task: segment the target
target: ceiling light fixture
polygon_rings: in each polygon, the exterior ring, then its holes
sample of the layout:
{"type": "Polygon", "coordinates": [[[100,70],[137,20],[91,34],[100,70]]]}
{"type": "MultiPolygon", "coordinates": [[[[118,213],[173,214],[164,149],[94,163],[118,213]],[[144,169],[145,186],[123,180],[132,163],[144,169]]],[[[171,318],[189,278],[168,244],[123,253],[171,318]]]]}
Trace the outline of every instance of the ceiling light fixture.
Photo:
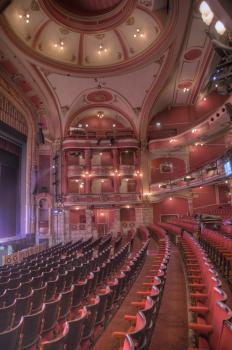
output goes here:
{"type": "Polygon", "coordinates": [[[55,48],[60,50],[61,51],[65,50],[64,49],[64,41],[62,40],[60,40],[59,43],[55,43],[54,46],[55,48]]]}
{"type": "Polygon", "coordinates": [[[30,14],[26,11],[22,12],[24,13],[18,15],[19,18],[24,20],[26,24],[29,24],[30,20],[30,14]]]}
{"type": "Polygon", "coordinates": [[[144,33],[142,32],[140,28],[136,28],[136,33],[133,34],[133,36],[134,38],[141,37],[141,38],[144,37],[144,33]]]}
{"type": "Polygon", "coordinates": [[[108,51],[108,49],[103,46],[105,45],[101,44],[99,46],[98,53],[99,55],[103,53],[107,53],[108,51]]]}
{"type": "Polygon", "coordinates": [[[215,24],[215,29],[219,35],[223,35],[225,33],[226,29],[223,23],[222,22],[218,20],[215,24]]]}
{"type": "Polygon", "coordinates": [[[204,2],[201,2],[199,9],[200,13],[201,13],[202,19],[203,20],[205,24],[209,26],[211,23],[214,17],[214,14],[209,6],[206,1],[202,1],[204,2]]]}
{"type": "Polygon", "coordinates": [[[104,116],[104,112],[102,111],[98,111],[97,114],[97,118],[98,116],[101,120],[104,116]]]}

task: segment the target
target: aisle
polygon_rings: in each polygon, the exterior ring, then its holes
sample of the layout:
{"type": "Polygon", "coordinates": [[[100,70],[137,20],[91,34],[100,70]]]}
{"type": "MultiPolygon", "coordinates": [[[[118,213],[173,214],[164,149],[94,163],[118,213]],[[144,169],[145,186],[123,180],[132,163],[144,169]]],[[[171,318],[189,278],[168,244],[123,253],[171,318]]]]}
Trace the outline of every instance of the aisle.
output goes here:
{"type": "MultiPolygon", "coordinates": [[[[136,294],[137,290],[141,289],[141,283],[144,282],[144,275],[146,270],[150,269],[150,265],[153,258],[149,253],[142,269],[138,277],[129,292],[125,299],[109,324],[101,336],[98,340],[93,348],[95,350],[114,350],[119,348],[119,341],[112,336],[113,331],[126,331],[128,328],[129,322],[124,320],[124,314],[136,314],[136,308],[133,306],[131,306],[131,301],[139,300],[136,294]]],[[[152,238],[149,244],[148,253],[157,249],[157,245],[152,238]]],[[[136,249],[139,241],[135,239],[134,249],[136,249]]]]}
{"type": "Polygon", "coordinates": [[[180,254],[176,246],[172,246],[172,252],[168,268],[166,283],[157,321],[152,338],[149,350],[183,350],[187,349],[188,343],[187,311],[186,292],[184,274],[182,267],[180,254]]]}

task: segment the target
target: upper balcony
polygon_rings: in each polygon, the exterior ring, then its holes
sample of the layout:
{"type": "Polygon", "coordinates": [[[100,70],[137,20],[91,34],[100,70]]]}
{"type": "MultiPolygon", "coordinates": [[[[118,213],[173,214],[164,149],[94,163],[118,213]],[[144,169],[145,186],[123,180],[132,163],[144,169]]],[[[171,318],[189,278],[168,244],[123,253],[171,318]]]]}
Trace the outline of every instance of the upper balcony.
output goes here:
{"type": "Polygon", "coordinates": [[[230,96],[226,103],[221,106],[216,112],[212,114],[206,119],[201,123],[177,135],[176,129],[163,130],[159,130],[158,129],[156,133],[151,127],[150,132],[150,140],[148,146],[150,152],[161,152],[174,151],[178,150],[182,147],[189,145],[192,145],[203,142],[209,138],[222,132],[228,130],[231,126],[231,119],[229,110],[231,106],[232,96],[230,96]]]}
{"type": "Polygon", "coordinates": [[[78,129],[70,132],[68,136],[64,138],[63,145],[64,150],[76,148],[93,148],[98,149],[111,148],[139,148],[139,142],[135,135],[133,131],[129,129],[121,129],[113,131],[111,130],[106,130],[99,132],[90,131],[86,131],[86,129],[78,129]]]}
{"type": "Polygon", "coordinates": [[[231,153],[232,150],[228,150],[226,156],[223,156],[215,160],[204,166],[200,169],[187,174],[186,175],[176,179],[163,182],[155,183],[150,185],[150,190],[152,194],[158,195],[181,191],[205,185],[213,184],[217,182],[227,178],[232,175],[232,165],[230,161],[231,153]]]}

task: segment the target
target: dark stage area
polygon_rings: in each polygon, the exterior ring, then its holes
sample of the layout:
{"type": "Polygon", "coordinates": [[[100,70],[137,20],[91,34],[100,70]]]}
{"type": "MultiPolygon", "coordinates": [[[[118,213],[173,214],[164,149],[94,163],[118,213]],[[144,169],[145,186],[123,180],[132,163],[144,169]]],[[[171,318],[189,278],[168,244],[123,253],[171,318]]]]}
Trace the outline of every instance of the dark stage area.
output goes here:
{"type": "Polygon", "coordinates": [[[0,138],[0,199],[0,238],[10,237],[15,236],[19,232],[20,222],[20,207],[19,194],[20,172],[20,166],[21,148],[17,146],[10,142],[0,138]]]}

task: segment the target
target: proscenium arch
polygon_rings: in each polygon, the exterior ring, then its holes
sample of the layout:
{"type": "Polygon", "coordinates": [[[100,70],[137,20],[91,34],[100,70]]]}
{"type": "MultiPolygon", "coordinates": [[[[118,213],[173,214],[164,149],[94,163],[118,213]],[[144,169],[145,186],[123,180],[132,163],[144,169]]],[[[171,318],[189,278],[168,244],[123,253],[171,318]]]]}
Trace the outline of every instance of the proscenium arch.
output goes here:
{"type": "Polygon", "coordinates": [[[36,122],[33,117],[33,114],[21,96],[6,81],[1,78],[0,81],[0,94],[9,100],[12,105],[23,115],[27,124],[28,129],[25,158],[26,163],[25,176],[25,193],[24,210],[21,216],[20,224],[22,228],[22,220],[25,222],[24,227],[25,234],[34,232],[34,228],[32,226],[32,222],[33,212],[32,214],[33,206],[32,183],[32,179],[34,168],[36,161],[36,122]]]}

